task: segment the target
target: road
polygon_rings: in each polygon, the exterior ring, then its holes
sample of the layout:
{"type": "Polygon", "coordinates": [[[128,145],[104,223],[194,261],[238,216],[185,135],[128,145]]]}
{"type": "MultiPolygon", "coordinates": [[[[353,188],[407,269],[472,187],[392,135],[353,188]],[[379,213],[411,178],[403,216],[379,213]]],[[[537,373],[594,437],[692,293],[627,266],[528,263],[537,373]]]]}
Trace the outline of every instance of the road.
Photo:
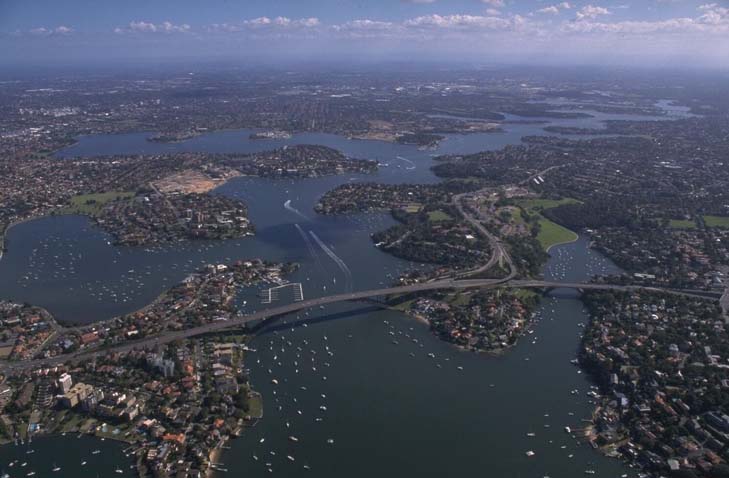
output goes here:
{"type": "MultiPolygon", "coordinates": [[[[491,233],[479,220],[468,213],[464,208],[460,199],[470,195],[477,195],[485,193],[492,192],[494,188],[485,188],[477,191],[458,194],[453,196],[452,200],[453,204],[464,219],[478,231],[482,235],[486,237],[492,250],[492,254],[490,260],[481,266],[461,273],[456,276],[459,278],[471,277],[487,271],[491,269],[500,263],[505,264],[509,270],[505,280],[513,279],[516,275],[516,269],[512,259],[505,247],[500,238],[491,233]]],[[[565,165],[556,165],[547,168],[532,175],[517,184],[524,185],[535,178],[546,175],[553,170],[563,167],[565,165]]]]}
{"type": "Polygon", "coordinates": [[[474,269],[459,274],[458,277],[470,277],[484,272],[489,270],[501,262],[505,263],[509,271],[505,279],[511,279],[515,276],[516,271],[511,258],[500,239],[491,233],[480,221],[469,214],[462,206],[461,199],[466,196],[484,191],[484,190],[473,192],[454,195],[452,200],[454,205],[465,220],[477,230],[482,235],[487,238],[492,251],[491,257],[487,263],[474,269]]]}
{"type": "Polygon", "coordinates": [[[720,306],[721,306],[725,322],[729,324],[729,287],[727,287],[722,295],[720,299],[720,306]]]}
{"type": "Polygon", "coordinates": [[[451,279],[433,282],[339,294],[321,297],[277,307],[264,309],[249,315],[240,315],[231,320],[214,322],[181,331],[167,332],[155,337],[129,342],[102,350],[84,351],[53,358],[0,364],[0,372],[7,373],[33,369],[43,366],[52,366],[71,361],[77,361],[90,358],[98,354],[111,351],[118,352],[126,352],[131,350],[148,348],[178,340],[240,327],[253,322],[263,321],[303,310],[340,302],[361,300],[374,297],[405,294],[432,290],[482,288],[538,288],[542,289],[559,288],[568,288],[582,290],[646,291],[661,292],[698,298],[715,300],[719,297],[711,297],[700,291],[693,291],[666,289],[651,287],[610,284],[568,283],[531,280],[485,279],[455,280],[451,279]]]}

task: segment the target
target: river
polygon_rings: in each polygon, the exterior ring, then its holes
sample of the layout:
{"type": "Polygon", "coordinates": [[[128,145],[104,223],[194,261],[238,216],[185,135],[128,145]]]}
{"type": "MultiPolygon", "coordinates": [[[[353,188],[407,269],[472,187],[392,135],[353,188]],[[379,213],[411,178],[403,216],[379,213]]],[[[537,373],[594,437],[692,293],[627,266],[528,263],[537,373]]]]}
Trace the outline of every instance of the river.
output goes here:
{"type": "MultiPolygon", "coordinates": [[[[316,476],[415,475],[425,476],[484,473],[495,476],[565,477],[582,475],[586,469],[596,469],[599,476],[618,476],[624,472],[619,462],[603,458],[563,432],[564,425],[578,427],[591,411],[585,395],[589,383],[569,361],[574,358],[585,314],[572,291],[555,291],[544,301],[535,330],[510,352],[499,358],[461,352],[431,335],[426,327],[398,313],[374,309],[361,304],[337,304],[312,312],[309,326],[265,332],[253,341],[259,351],[248,359],[254,386],[264,394],[265,417],[255,428],[233,442],[222,458],[231,473],[263,476],[268,461],[272,469],[293,476],[310,466],[316,476]],[[301,345],[304,351],[298,359],[292,346],[281,347],[282,338],[301,345]],[[410,335],[395,346],[389,333],[410,335]],[[280,380],[277,388],[270,383],[273,374],[280,380]],[[298,436],[298,444],[288,440],[288,435],[298,436]],[[317,352],[312,370],[311,349],[317,352]]],[[[395,259],[374,247],[368,235],[394,223],[387,214],[322,217],[312,212],[319,195],[344,182],[368,180],[392,183],[437,181],[429,169],[436,154],[477,152],[516,143],[526,134],[543,134],[543,125],[506,125],[508,132],[450,137],[435,151],[422,151],[412,146],[354,140],[324,134],[302,134],[285,141],[250,140],[246,131],[215,132],[169,146],[145,141],[149,133],[85,137],[58,156],[177,151],[253,151],[288,144],[313,143],[336,147],[351,156],[379,160],[384,165],[378,173],[291,181],[236,177],[215,192],[246,200],[258,234],[253,238],[216,242],[191,242],[151,248],[113,247],[109,237],[81,216],[49,217],[21,224],[8,231],[8,252],[0,263],[0,289],[3,297],[47,307],[60,321],[86,323],[135,310],[203,264],[249,258],[301,262],[302,268],[290,279],[303,283],[304,297],[384,286],[406,269],[423,266],[395,259]],[[335,261],[320,243],[337,256],[335,261]]],[[[613,267],[587,247],[585,238],[553,249],[544,275],[549,279],[580,280],[613,267]]],[[[65,476],[108,475],[110,467],[125,465],[112,453],[102,453],[106,458],[97,466],[92,463],[65,476]]],[[[61,438],[37,439],[33,458],[53,463],[61,438]]],[[[254,288],[243,292],[240,303],[247,312],[263,307],[254,288]]],[[[86,461],[89,446],[64,446],[65,460],[86,461]]],[[[19,459],[20,447],[0,447],[0,465],[19,459]]],[[[589,127],[612,117],[597,113],[579,124],[589,127]]],[[[37,477],[56,476],[48,469],[36,469],[37,477]]]]}

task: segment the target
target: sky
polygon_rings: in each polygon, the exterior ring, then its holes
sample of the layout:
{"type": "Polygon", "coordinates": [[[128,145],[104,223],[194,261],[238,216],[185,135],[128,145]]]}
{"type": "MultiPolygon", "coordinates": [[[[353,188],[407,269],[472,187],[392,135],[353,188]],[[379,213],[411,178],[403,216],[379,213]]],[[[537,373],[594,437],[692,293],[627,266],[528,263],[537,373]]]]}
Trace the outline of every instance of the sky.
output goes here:
{"type": "Polygon", "coordinates": [[[604,64],[729,69],[729,0],[583,0],[565,1],[540,0],[0,0],[0,67],[3,62],[33,64],[73,62],[136,61],[190,59],[250,62],[325,61],[436,61],[525,64],[604,64]]]}

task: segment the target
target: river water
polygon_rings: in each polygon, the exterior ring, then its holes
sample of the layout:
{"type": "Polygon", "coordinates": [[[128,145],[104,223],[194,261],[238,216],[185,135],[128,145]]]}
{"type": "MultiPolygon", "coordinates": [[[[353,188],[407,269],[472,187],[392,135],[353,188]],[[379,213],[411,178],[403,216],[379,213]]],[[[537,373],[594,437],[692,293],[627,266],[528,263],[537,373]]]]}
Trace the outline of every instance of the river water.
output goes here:
{"type": "MultiPolygon", "coordinates": [[[[264,476],[269,461],[271,470],[293,476],[310,467],[315,476],[419,476],[449,476],[459,473],[485,472],[493,476],[564,477],[582,475],[586,469],[596,469],[599,476],[619,476],[623,471],[619,462],[605,459],[564,433],[563,426],[577,428],[590,412],[585,379],[569,361],[575,356],[584,313],[573,292],[558,290],[545,299],[535,331],[503,357],[496,358],[462,352],[434,338],[423,325],[394,312],[378,310],[362,304],[338,304],[310,312],[308,326],[267,331],[253,342],[258,351],[248,361],[254,386],[264,394],[265,418],[252,430],[231,443],[232,450],[222,456],[230,473],[264,476]],[[278,388],[271,384],[272,375],[279,380],[278,388]],[[401,345],[391,344],[394,333],[401,345]]],[[[450,137],[435,151],[422,151],[412,146],[353,140],[325,134],[302,134],[285,141],[249,140],[247,131],[215,132],[172,146],[146,142],[147,133],[83,137],[77,144],[60,152],[59,156],[179,151],[255,151],[287,144],[315,143],[334,147],[351,156],[378,160],[384,165],[376,174],[332,177],[292,181],[236,178],[215,191],[247,201],[257,232],[255,237],[232,241],[183,243],[153,248],[111,247],[108,236],[80,216],[49,217],[18,225],[7,233],[8,252],[0,263],[0,297],[46,306],[60,321],[87,323],[135,310],[203,264],[250,258],[301,262],[302,268],[290,279],[303,283],[304,297],[383,286],[408,268],[423,267],[388,256],[373,246],[369,235],[394,223],[387,214],[322,217],[312,212],[319,195],[344,182],[367,180],[390,183],[438,181],[430,171],[434,154],[462,154],[515,144],[526,134],[542,134],[542,125],[507,125],[507,132],[450,137]]],[[[587,247],[585,238],[575,243],[554,248],[544,276],[551,279],[580,280],[614,267],[587,247]]],[[[119,454],[107,453],[98,467],[88,458],[89,446],[73,444],[65,449],[66,459],[89,463],[61,476],[108,476],[110,467],[125,465],[119,454]]],[[[54,462],[60,438],[35,441],[33,459],[54,462]]],[[[243,292],[240,302],[246,312],[263,307],[254,288],[243,292]]],[[[0,447],[0,466],[18,458],[22,447],[0,447]]],[[[593,127],[612,116],[596,113],[594,118],[580,120],[580,126],[593,127]]],[[[572,125],[575,120],[551,121],[551,125],[572,125]]],[[[37,476],[56,476],[48,470],[36,469],[37,476]]]]}

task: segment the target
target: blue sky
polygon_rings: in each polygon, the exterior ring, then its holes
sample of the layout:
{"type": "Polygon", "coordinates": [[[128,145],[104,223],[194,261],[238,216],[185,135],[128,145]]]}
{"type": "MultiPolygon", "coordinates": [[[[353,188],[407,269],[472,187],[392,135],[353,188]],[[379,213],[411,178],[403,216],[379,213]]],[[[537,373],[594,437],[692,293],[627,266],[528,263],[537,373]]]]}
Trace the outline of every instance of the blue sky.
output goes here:
{"type": "Polygon", "coordinates": [[[341,60],[354,57],[377,59],[460,59],[466,61],[491,61],[571,63],[682,64],[729,68],[729,1],[683,0],[591,0],[587,1],[515,0],[0,0],[0,45],[8,61],[55,61],[112,58],[248,58],[341,60]]]}

